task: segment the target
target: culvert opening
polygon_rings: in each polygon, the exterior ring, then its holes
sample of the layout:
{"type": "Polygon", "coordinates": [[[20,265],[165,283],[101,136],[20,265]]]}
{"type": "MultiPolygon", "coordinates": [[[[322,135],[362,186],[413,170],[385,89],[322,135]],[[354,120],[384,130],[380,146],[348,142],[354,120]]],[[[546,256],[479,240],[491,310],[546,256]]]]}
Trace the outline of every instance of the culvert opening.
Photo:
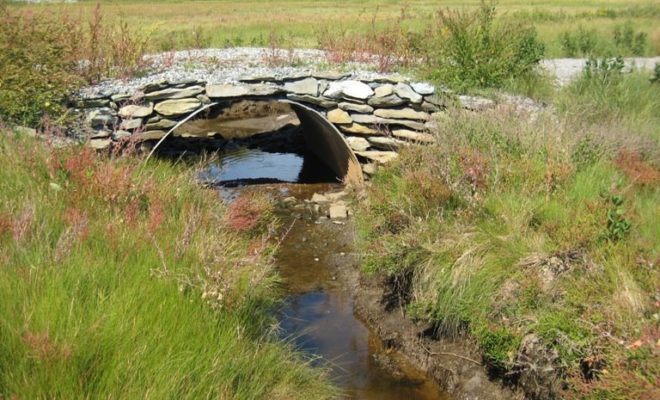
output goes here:
{"type": "Polygon", "coordinates": [[[319,141],[314,138],[319,135],[317,126],[302,123],[290,104],[276,101],[256,101],[245,100],[236,102],[216,105],[198,118],[184,123],[174,131],[174,135],[157,150],[160,156],[182,158],[195,158],[201,155],[212,154],[216,155],[208,168],[201,173],[200,179],[207,184],[226,187],[236,187],[248,185],[271,183],[313,183],[338,182],[343,179],[342,173],[322,159],[324,151],[332,151],[317,146],[319,141]]]}

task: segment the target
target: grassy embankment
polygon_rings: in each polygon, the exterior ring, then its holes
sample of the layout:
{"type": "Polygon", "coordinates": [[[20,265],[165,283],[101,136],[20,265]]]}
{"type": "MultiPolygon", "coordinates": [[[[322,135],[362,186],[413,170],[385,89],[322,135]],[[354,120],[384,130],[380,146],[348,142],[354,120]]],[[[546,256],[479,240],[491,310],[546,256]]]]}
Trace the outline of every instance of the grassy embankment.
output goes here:
{"type": "MultiPolygon", "coordinates": [[[[370,0],[366,1],[331,0],[215,1],[181,2],[177,1],[159,2],[130,0],[126,1],[101,1],[109,22],[118,24],[120,20],[151,33],[150,52],[201,47],[254,46],[305,47],[324,47],[327,41],[340,36],[369,33],[373,21],[379,30],[398,24],[398,20],[405,14],[404,29],[419,33],[434,23],[434,15],[440,8],[473,9],[479,6],[480,0],[434,2],[425,0],[397,1],[370,0]]],[[[567,32],[575,36],[582,31],[578,40],[588,51],[603,55],[613,50],[612,39],[617,26],[631,23],[637,33],[646,33],[648,44],[639,55],[660,55],[660,29],[658,25],[660,10],[656,2],[642,0],[626,1],[536,1],[504,0],[496,3],[503,14],[502,21],[506,23],[533,23],[547,49],[547,57],[569,56],[560,36],[567,32]]],[[[74,4],[28,5],[20,6],[25,10],[37,11],[45,9],[49,12],[65,10],[81,15],[84,19],[93,13],[96,1],[87,1],[74,4]]]]}
{"type": "Polygon", "coordinates": [[[271,242],[267,240],[268,204],[258,199],[242,201],[227,212],[214,191],[203,189],[194,181],[191,170],[165,162],[152,161],[141,170],[139,158],[107,159],[79,146],[58,151],[35,139],[14,137],[5,130],[0,136],[0,398],[187,398],[302,399],[331,397],[333,389],[287,345],[269,337],[269,308],[276,300],[273,284],[277,280],[270,260],[271,242]]]}
{"type": "Polygon", "coordinates": [[[553,96],[553,108],[535,118],[504,108],[478,115],[457,111],[450,112],[437,132],[437,145],[403,151],[400,161],[377,173],[357,214],[363,246],[365,270],[400,277],[399,282],[413,282],[405,294],[407,315],[436,322],[438,335],[469,334],[480,348],[486,365],[510,380],[552,386],[565,398],[620,399],[657,399],[660,375],[660,304],[658,262],[660,255],[660,127],[659,83],[650,83],[648,74],[627,75],[598,68],[553,96]],[[535,339],[547,350],[531,349],[535,339]]]}

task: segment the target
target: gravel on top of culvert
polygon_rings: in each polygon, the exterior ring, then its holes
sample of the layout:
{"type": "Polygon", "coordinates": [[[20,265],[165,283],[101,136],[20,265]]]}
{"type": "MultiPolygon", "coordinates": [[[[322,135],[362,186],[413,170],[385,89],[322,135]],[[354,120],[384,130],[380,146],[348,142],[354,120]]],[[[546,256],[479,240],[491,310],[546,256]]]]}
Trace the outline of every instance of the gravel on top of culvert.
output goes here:
{"type": "MultiPolygon", "coordinates": [[[[238,47],[234,48],[219,48],[187,50],[149,55],[144,58],[151,67],[145,75],[127,80],[109,79],[80,90],[81,97],[91,97],[116,93],[132,93],[147,84],[159,81],[178,82],[194,80],[211,84],[238,83],[240,79],[247,77],[272,77],[278,79],[303,75],[318,71],[338,71],[350,74],[351,79],[370,80],[384,76],[401,76],[397,74],[384,74],[376,72],[376,62],[370,63],[351,62],[340,65],[329,63],[327,52],[316,49],[282,49],[238,47]]],[[[555,83],[560,86],[567,84],[583,70],[587,59],[543,59],[539,66],[555,77],[555,83]]],[[[656,63],[660,63],[660,57],[648,58],[625,58],[626,66],[644,70],[652,69],[656,63]]]]}

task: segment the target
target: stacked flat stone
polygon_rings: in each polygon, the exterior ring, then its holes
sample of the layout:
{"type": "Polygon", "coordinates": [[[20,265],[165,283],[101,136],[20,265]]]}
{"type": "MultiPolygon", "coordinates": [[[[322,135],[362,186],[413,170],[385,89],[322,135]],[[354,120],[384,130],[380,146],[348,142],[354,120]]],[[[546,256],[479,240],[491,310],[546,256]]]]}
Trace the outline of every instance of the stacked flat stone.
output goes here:
{"type": "Polygon", "coordinates": [[[137,141],[156,140],[162,138],[176,123],[204,105],[213,102],[229,103],[242,100],[288,100],[297,102],[315,109],[324,115],[344,136],[348,144],[363,162],[381,164],[395,159],[400,148],[413,144],[431,144],[436,140],[429,131],[434,119],[445,111],[448,92],[437,93],[434,87],[425,83],[411,83],[402,78],[383,76],[366,81],[353,79],[347,74],[328,72],[320,72],[277,78],[269,76],[247,77],[234,84],[208,84],[202,81],[192,80],[180,82],[155,82],[144,86],[134,93],[107,93],[79,99],[74,103],[76,107],[84,110],[87,122],[94,131],[89,145],[99,149],[110,146],[112,142],[128,138],[137,141]]]}

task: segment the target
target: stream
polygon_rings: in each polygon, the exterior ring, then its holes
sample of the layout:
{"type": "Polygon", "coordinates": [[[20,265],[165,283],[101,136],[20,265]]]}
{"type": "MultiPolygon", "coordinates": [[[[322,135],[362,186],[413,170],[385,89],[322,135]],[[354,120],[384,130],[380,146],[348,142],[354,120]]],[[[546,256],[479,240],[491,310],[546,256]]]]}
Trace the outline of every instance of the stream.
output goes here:
{"type": "Polygon", "coordinates": [[[354,290],[358,289],[357,259],[353,245],[354,230],[350,219],[334,220],[327,218],[322,208],[310,201],[314,193],[340,192],[343,188],[339,183],[329,183],[328,175],[309,154],[268,152],[257,149],[242,148],[225,151],[200,174],[200,179],[218,186],[222,198],[228,201],[238,196],[242,190],[261,190],[269,192],[281,206],[278,211],[284,229],[289,229],[276,254],[276,265],[283,279],[287,297],[278,315],[282,339],[293,342],[297,349],[309,355],[313,366],[326,369],[330,378],[342,391],[344,398],[367,400],[420,399],[425,400],[449,399],[434,382],[404,360],[400,354],[384,347],[379,339],[354,313],[354,290]]]}

